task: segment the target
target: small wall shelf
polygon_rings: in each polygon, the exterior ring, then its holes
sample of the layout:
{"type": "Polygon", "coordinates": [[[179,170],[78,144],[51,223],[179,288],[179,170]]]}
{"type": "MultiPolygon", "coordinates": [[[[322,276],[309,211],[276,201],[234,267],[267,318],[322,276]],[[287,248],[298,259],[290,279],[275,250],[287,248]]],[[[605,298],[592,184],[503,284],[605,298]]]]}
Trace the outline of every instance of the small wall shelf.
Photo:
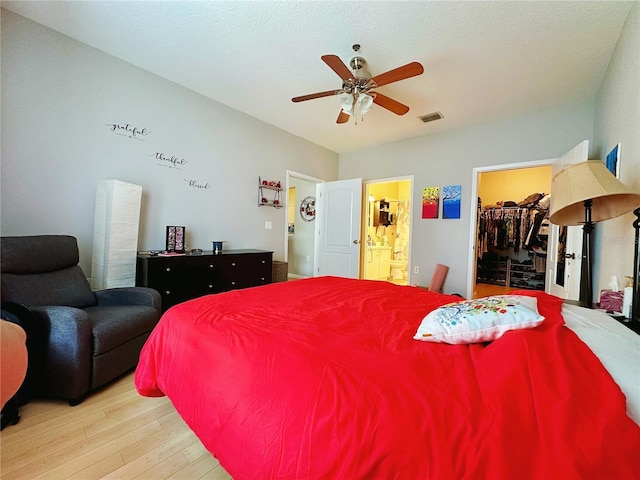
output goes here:
{"type": "Polygon", "coordinates": [[[258,198],[258,206],[270,206],[276,208],[283,208],[283,203],[281,197],[282,190],[280,181],[272,181],[264,180],[259,177],[258,198]]]}

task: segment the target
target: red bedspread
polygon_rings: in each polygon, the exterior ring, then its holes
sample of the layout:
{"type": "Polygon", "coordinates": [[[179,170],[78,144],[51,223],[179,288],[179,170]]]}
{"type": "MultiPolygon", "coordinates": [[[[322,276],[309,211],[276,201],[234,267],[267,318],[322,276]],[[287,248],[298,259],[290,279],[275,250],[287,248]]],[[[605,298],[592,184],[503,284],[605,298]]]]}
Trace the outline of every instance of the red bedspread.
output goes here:
{"type": "Polygon", "coordinates": [[[449,345],[421,342],[411,339],[426,312],[458,298],[381,282],[325,277],[271,285],[199,298],[174,307],[165,314],[144,347],[135,378],[137,390],[145,396],[168,396],[181,416],[234,479],[403,479],[640,478],[640,428],[626,415],[624,395],[591,351],[562,323],[560,300],[540,292],[518,291],[538,298],[539,310],[547,318],[539,328],[509,332],[489,344],[449,345]]]}

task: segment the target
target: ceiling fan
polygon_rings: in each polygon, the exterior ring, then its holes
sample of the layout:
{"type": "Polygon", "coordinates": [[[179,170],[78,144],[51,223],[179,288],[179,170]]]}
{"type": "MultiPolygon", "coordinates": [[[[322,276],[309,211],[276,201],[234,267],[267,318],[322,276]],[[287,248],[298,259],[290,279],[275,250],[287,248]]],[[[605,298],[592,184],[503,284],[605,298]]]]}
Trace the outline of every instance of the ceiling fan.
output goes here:
{"type": "Polygon", "coordinates": [[[371,107],[374,103],[398,115],[404,115],[409,111],[409,107],[378,92],[373,91],[373,89],[398,81],[422,74],[424,70],[421,64],[417,62],[413,62],[378,75],[373,76],[368,72],[366,60],[357,53],[361,47],[358,43],[352,46],[356,54],[350,61],[351,70],[335,55],[324,55],[320,58],[343,80],[342,88],[300,96],[292,98],[292,102],[298,102],[335,95],[348,94],[341,101],[341,110],[337,119],[336,123],[340,124],[348,122],[350,116],[354,115],[357,125],[357,118],[363,116],[371,107]]]}

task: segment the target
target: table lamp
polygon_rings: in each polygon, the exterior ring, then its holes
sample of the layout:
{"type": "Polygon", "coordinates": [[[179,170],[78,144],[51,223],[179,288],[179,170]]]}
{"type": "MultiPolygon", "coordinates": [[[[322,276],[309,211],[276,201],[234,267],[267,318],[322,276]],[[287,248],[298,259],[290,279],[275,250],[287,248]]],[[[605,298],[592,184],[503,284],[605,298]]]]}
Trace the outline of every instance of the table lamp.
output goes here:
{"type": "Polygon", "coordinates": [[[623,215],[640,206],[640,194],[628,188],[615,177],[600,160],[589,160],[567,166],[553,177],[551,191],[550,222],[563,226],[572,226],[583,225],[582,267],[580,286],[580,304],[589,308],[593,307],[593,288],[592,269],[593,263],[591,234],[595,223],[623,215]]]}

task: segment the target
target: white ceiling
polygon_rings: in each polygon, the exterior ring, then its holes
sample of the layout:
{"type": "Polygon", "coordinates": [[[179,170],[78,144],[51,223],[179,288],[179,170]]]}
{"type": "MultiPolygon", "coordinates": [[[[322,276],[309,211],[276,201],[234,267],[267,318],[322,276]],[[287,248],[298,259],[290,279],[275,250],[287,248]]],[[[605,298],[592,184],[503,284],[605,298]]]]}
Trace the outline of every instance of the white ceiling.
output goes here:
{"type": "Polygon", "coordinates": [[[133,1],[2,1],[3,7],[228,106],[339,153],[541,109],[560,104],[593,98],[600,84],[626,18],[633,2],[421,1],[133,1]],[[340,88],[342,80],[319,58],[325,54],[337,54],[348,66],[354,42],[359,44],[373,76],[416,60],[424,66],[425,74],[379,88],[380,92],[410,107],[408,114],[399,117],[375,105],[359,124],[335,124],[339,109],[339,97],[327,97],[294,104],[291,97],[340,88]],[[443,120],[425,124],[416,117],[438,111],[445,115],[443,120]]]}

